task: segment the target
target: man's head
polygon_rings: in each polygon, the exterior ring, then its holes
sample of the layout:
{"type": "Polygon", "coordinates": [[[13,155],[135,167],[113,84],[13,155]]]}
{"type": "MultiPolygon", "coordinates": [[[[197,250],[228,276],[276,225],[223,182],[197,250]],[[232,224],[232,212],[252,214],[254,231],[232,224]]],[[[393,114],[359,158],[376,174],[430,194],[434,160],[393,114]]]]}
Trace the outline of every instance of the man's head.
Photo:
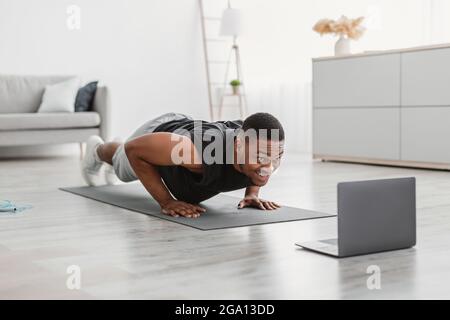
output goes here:
{"type": "Polygon", "coordinates": [[[237,158],[237,162],[242,173],[248,176],[256,186],[262,186],[266,184],[270,176],[279,166],[282,155],[284,151],[284,130],[280,122],[272,115],[268,113],[256,113],[246,118],[241,129],[236,138],[235,143],[237,158]]]}

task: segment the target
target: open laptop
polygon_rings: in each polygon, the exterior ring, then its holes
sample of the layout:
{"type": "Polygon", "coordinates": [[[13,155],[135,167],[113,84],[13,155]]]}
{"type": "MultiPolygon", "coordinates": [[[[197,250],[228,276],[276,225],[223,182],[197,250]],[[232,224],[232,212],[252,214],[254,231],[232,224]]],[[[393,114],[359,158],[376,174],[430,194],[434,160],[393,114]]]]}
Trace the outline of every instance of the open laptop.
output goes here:
{"type": "Polygon", "coordinates": [[[413,247],[416,243],[416,212],[415,177],[377,180],[338,183],[337,187],[338,201],[338,239],[333,239],[304,243],[295,243],[300,247],[309,250],[337,257],[345,257],[413,247]]]}

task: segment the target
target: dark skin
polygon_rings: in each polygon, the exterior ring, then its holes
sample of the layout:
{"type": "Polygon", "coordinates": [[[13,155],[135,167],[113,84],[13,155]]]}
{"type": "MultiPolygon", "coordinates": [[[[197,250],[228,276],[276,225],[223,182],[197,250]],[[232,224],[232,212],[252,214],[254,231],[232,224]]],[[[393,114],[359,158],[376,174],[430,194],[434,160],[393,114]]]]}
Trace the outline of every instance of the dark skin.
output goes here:
{"type": "MultiPolygon", "coordinates": [[[[163,213],[175,217],[181,216],[195,219],[207,210],[197,204],[193,204],[174,199],[163,182],[155,166],[181,165],[191,172],[199,174],[203,173],[201,158],[189,137],[163,132],[157,133],[150,133],[134,139],[125,144],[125,151],[132,167],[141,182],[149,193],[159,204],[163,213]],[[182,150],[189,150],[190,154],[185,155],[179,154],[185,159],[190,159],[178,165],[171,159],[172,151],[176,144],[179,148],[181,142],[182,150]]],[[[260,188],[268,182],[269,176],[263,177],[258,174],[262,168],[270,166],[272,163],[260,163],[256,161],[249,161],[251,148],[246,148],[245,163],[237,164],[237,151],[241,142],[237,138],[234,144],[235,160],[233,167],[239,172],[249,177],[254,185],[246,188],[245,197],[238,203],[238,208],[253,207],[263,210],[274,210],[280,207],[277,203],[258,198],[260,188]]],[[[112,164],[112,157],[120,144],[115,142],[109,142],[98,147],[97,152],[102,161],[112,164]]],[[[283,151],[283,145],[277,142],[267,141],[267,147],[264,153],[264,157],[281,158],[283,151]]]]}

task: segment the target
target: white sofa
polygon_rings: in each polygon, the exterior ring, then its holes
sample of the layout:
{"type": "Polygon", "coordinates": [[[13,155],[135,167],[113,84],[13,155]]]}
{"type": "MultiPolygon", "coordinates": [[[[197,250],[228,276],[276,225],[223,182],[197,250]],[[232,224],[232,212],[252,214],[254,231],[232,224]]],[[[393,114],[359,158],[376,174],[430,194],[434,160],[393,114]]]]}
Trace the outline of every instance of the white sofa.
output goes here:
{"type": "Polygon", "coordinates": [[[9,146],[68,143],[82,143],[91,135],[100,135],[106,140],[109,136],[110,112],[110,99],[107,87],[98,86],[92,112],[54,113],[37,113],[46,85],[60,82],[68,79],[73,76],[32,76],[0,75],[0,147],[9,146]]]}

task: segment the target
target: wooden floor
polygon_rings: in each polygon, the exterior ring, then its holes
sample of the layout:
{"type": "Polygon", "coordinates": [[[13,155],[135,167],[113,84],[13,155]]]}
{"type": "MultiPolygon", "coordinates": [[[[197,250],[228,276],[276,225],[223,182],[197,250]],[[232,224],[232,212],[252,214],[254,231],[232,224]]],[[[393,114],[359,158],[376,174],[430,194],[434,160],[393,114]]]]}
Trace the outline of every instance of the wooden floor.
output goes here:
{"type": "Polygon", "coordinates": [[[296,155],[287,159],[261,195],[284,204],[334,213],[336,205],[336,184],[341,181],[388,177],[417,176],[418,244],[414,249],[343,259],[336,259],[297,249],[293,242],[331,238],[336,236],[336,218],[209,231],[202,231],[125,210],[60,191],[57,187],[81,185],[78,157],[44,159],[4,160],[0,161],[0,199],[9,199],[21,204],[31,204],[34,208],[13,216],[0,216],[0,299],[20,298],[103,299],[107,298],[166,299],[311,299],[450,298],[450,172],[421,170],[313,161],[304,156],[296,155]],[[81,290],[69,290],[66,285],[67,269],[71,264],[81,267],[81,290]],[[381,290],[367,289],[367,269],[372,264],[381,268],[381,290]]]}

